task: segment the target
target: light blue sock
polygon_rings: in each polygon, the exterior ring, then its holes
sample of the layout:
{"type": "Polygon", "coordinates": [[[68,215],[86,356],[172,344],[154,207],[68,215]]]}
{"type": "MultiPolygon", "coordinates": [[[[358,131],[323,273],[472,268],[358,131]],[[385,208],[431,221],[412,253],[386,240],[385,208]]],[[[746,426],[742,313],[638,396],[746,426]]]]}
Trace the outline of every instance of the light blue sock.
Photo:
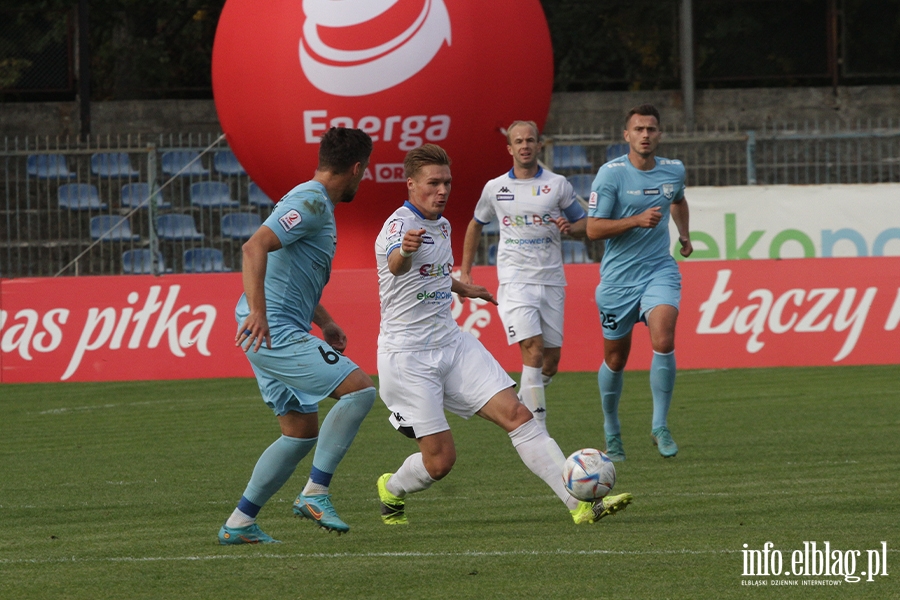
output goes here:
{"type": "Polygon", "coordinates": [[[661,354],[654,351],[650,371],[650,384],[653,400],[652,430],[661,427],[667,427],[667,417],[672,397],[676,374],[676,363],[674,351],[666,354],[661,354]]]}
{"type": "Polygon", "coordinates": [[[313,467],[310,478],[315,483],[327,486],[338,465],[348,450],[361,424],[373,405],[376,395],[374,386],[343,395],[328,413],[320,428],[318,445],[313,458],[313,467]]]}
{"type": "Polygon", "coordinates": [[[620,423],[618,417],[618,408],[623,386],[623,371],[616,372],[611,370],[604,361],[598,372],[598,384],[600,391],[604,416],[604,430],[606,435],[615,435],[620,434],[620,423]]]}
{"type": "Polygon", "coordinates": [[[317,438],[295,438],[282,435],[264,451],[257,462],[243,496],[243,498],[255,505],[261,507],[280,489],[293,473],[300,461],[306,456],[316,443],[317,438]]]}

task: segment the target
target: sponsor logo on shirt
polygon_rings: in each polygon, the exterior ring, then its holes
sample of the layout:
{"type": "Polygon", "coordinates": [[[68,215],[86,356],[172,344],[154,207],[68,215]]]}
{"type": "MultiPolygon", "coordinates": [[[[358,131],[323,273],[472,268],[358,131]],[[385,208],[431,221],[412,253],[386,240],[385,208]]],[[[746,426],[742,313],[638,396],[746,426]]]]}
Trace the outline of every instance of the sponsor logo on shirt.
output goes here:
{"type": "Polygon", "coordinates": [[[504,216],[502,220],[502,225],[508,227],[535,226],[548,225],[553,222],[552,216],[549,214],[540,215],[536,214],[526,215],[504,216]]]}
{"type": "MultiPolygon", "coordinates": [[[[534,185],[536,186],[531,186],[531,195],[534,196],[540,196],[542,192],[542,187],[538,185],[534,185]]],[[[548,192],[543,192],[546,193],[548,192]]]]}
{"type": "Polygon", "coordinates": [[[641,195],[641,191],[639,190],[626,190],[626,194],[631,195],[641,195]]]}
{"type": "Polygon", "coordinates": [[[424,301],[427,303],[434,303],[434,301],[443,301],[452,299],[452,293],[449,291],[439,291],[429,292],[420,292],[416,295],[416,299],[420,301],[424,301]]]}
{"type": "Polygon", "coordinates": [[[298,225],[302,222],[302,217],[298,211],[294,209],[291,209],[278,219],[278,220],[285,232],[289,231],[298,225]]]}
{"type": "Polygon", "coordinates": [[[679,160],[675,159],[657,159],[658,163],[658,164],[665,165],[680,165],[683,163],[679,160]]]}
{"type": "Polygon", "coordinates": [[[525,239],[512,238],[506,239],[504,243],[508,245],[529,246],[547,244],[552,244],[552,239],[548,237],[543,238],[525,239]]]}
{"type": "Polygon", "coordinates": [[[429,235],[427,234],[423,234],[422,239],[422,243],[425,244],[429,244],[433,245],[435,243],[433,238],[429,235]]]}
{"type": "Polygon", "coordinates": [[[447,277],[451,276],[453,263],[440,263],[438,264],[425,264],[420,267],[419,274],[422,277],[447,277]]]}
{"type": "Polygon", "coordinates": [[[653,188],[655,189],[644,189],[643,192],[644,195],[659,195],[660,193],[659,189],[657,188],[653,188]]]}
{"type": "MultiPolygon", "coordinates": [[[[511,193],[499,193],[495,196],[497,201],[512,201],[515,199],[515,195],[511,193]]],[[[506,190],[506,188],[502,188],[504,189],[500,191],[506,190]]]]}

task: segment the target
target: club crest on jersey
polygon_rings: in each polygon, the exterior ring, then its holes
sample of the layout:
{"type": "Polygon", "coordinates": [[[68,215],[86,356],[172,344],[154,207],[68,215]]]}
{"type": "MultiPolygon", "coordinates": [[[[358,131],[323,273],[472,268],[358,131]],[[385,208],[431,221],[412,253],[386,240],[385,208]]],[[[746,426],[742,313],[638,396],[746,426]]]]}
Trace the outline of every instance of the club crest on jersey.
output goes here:
{"type": "Polygon", "coordinates": [[[663,184],[662,187],[663,194],[667,199],[671,200],[674,195],[674,184],[663,184]]]}
{"type": "Polygon", "coordinates": [[[298,225],[302,222],[302,217],[298,211],[294,209],[292,209],[277,219],[286,233],[298,225]]]}
{"type": "Polygon", "coordinates": [[[443,239],[448,239],[450,236],[449,230],[446,224],[442,223],[441,222],[440,227],[441,235],[443,239]]]}
{"type": "Polygon", "coordinates": [[[402,233],[402,220],[395,220],[390,222],[388,226],[387,233],[388,236],[398,235],[398,234],[402,233]]]}

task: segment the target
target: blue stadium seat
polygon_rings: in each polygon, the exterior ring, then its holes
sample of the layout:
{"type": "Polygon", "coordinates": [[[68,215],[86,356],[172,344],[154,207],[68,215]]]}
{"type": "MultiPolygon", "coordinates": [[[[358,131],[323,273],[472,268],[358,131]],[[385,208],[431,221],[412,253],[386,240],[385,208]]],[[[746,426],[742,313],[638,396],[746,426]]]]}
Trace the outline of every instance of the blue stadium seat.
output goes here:
{"type": "Polygon", "coordinates": [[[590,196],[591,188],[595,175],[593,174],[580,174],[576,175],[571,175],[567,177],[575,192],[581,199],[586,199],[590,196]]]}
{"type": "Polygon", "coordinates": [[[497,243],[489,245],[488,250],[488,265],[494,266],[497,262],[498,245],[497,243]]]}
{"type": "MultiPolygon", "coordinates": [[[[128,274],[153,274],[153,253],[148,249],[135,249],[123,252],[122,257],[122,263],[123,273],[128,274]]],[[[171,271],[165,268],[163,254],[157,251],[157,261],[160,273],[169,272],[171,271]]]]}
{"type": "Polygon", "coordinates": [[[231,199],[229,186],[227,183],[218,181],[204,181],[191,184],[190,189],[190,200],[192,205],[203,208],[234,208],[239,206],[239,203],[231,199]]]}
{"type": "Polygon", "coordinates": [[[180,150],[176,151],[163,152],[161,159],[161,165],[163,173],[172,176],[178,174],[181,176],[204,175],[208,175],[209,171],[203,167],[199,153],[195,151],[180,150]]]}
{"type": "Polygon", "coordinates": [[[127,153],[121,152],[116,153],[96,153],[92,155],[90,163],[92,173],[99,176],[118,177],[133,177],[138,175],[139,171],[132,168],[129,158],[127,153]]]}
{"type": "Polygon", "coordinates": [[[230,213],[223,216],[221,220],[221,232],[223,237],[235,239],[249,239],[261,225],[261,220],[259,215],[255,213],[230,213]]]}
{"type": "Polygon", "coordinates": [[[585,147],[581,145],[571,145],[567,146],[554,146],[553,151],[553,170],[564,169],[592,169],[592,164],[588,158],[585,147]]]}
{"type": "MultiPolygon", "coordinates": [[[[149,208],[150,202],[150,187],[148,183],[133,183],[123,185],[121,189],[121,204],[123,208],[149,208]]],[[[171,208],[171,203],[164,201],[161,190],[157,196],[157,209],[166,209],[171,208]]]]}
{"type": "Polygon", "coordinates": [[[186,250],[183,255],[184,271],[188,273],[227,272],[231,270],[225,267],[222,252],[216,248],[195,248],[186,250]]]}
{"type": "Polygon", "coordinates": [[[58,189],[58,200],[60,208],[72,210],[106,210],[107,204],[100,202],[99,193],[97,187],[91,184],[78,183],[60,185],[58,189]]]}
{"type": "Polygon", "coordinates": [[[606,161],[609,162],[609,161],[629,153],[629,145],[626,143],[621,143],[608,146],[606,150],[606,161]]]}
{"type": "Polygon", "coordinates": [[[222,150],[215,153],[213,163],[215,170],[224,175],[244,175],[247,173],[237,159],[234,153],[230,150],[222,150]]]}
{"type": "Polygon", "coordinates": [[[26,163],[26,171],[28,175],[42,179],[69,179],[75,177],[76,173],[70,171],[67,165],[66,156],[59,154],[35,154],[27,156],[26,163]]]}
{"type": "Polygon", "coordinates": [[[183,214],[167,214],[158,217],[156,221],[157,235],[160,239],[173,240],[199,240],[204,238],[204,234],[197,231],[195,221],[191,215],[183,214]]]}
{"type": "Polygon", "coordinates": [[[588,254],[584,243],[580,240],[562,240],[562,254],[564,263],[583,264],[592,262],[588,254]]]}
{"type": "Polygon", "coordinates": [[[130,226],[130,222],[127,218],[113,215],[101,215],[90,218],[90,232],[92,240],[99,240],[112,242],[123,241],[136,241],[140,239],[139,235],[133,234],[130,226]]]}
{"type": "Polygon", "coordinates": [[[274,205],[273,201],[262,191],[256,183],[250,182],[248,186],[248,200],[251,205],[270,208],[274,205]]]}

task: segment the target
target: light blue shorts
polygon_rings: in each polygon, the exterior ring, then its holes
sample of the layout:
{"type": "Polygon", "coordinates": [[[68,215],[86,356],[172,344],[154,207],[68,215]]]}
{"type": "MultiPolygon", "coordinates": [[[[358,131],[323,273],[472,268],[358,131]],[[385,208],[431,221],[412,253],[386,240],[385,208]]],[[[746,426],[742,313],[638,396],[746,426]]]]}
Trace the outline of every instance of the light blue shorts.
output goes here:
{"type": "Polygon", "coordinates": [[[679,308],[681,296],[681,275],[679,271],[666,269],[656,274],[649,282],[636,286],[624,287],[604,286],[602,280],[596,289],[595,298],[599,311],[604,339],[613,340],[624,338],[630,334],[635,324],[639,321],[646,323],[646,316],[653,307],[665,304],[679,308]]]}
{"type": "Polygon", "coordinates": [[[317,413],[319,402],[330,395],[348,375],[358,367],[352,361],[336,351],[321,339],[308,333],[299,332],[281,345],[268,350],[263,343],[258,352],[248,351],[246,355],[256,376],[260,391],[265,402],[277,416],[282,416],[291,411],[302,413],[317,413]]]}

